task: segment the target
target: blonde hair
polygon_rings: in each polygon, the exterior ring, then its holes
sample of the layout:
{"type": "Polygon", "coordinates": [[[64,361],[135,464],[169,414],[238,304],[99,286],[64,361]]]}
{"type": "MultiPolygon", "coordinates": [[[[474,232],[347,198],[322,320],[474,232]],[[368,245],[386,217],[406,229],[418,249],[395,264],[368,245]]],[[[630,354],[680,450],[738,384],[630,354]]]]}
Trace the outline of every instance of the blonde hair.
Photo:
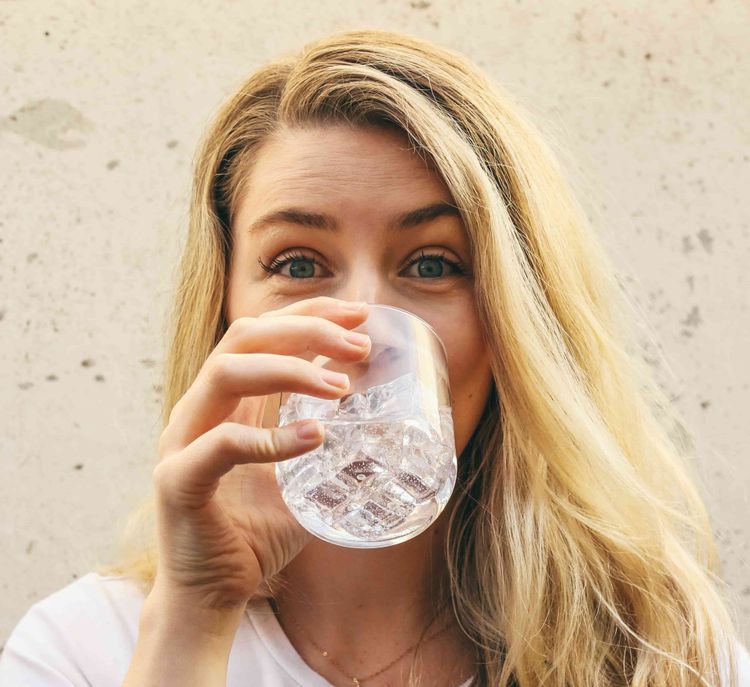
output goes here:
{"type": "MultiPolygon", "coordinates": [[[[395,127],[405,133],[414,151],[432,164],[449,187],[471,241],[477,305],[491,357],[494,384],[483,415],[460,460],[460,500],[451,517],[446,545],[450,594],[456,619],[478,653],[476,686],[678,686],[719,684],[725,663],[733,680],[733,627],[719,576],[709,518],[688,469],[691,449],[678,439],[687,435],[683,423],[652,377],[635,344],[632,308],[615,278],[616,273],[548,146],[513,99],[460,54],[405,34],[375,30],[353,30],[326,37],[253,73],[219,111],[205,135],[195,163],[189,232],[181,263],[164,384],[163,424],[226,329],[223,307],[231,243],[231,222],[246,174],[260,145],[279,128],[337,123],[395,127]]],[[[157,555],[150,524],[145,543],[108,570],[151,584],[157,555]]]]}

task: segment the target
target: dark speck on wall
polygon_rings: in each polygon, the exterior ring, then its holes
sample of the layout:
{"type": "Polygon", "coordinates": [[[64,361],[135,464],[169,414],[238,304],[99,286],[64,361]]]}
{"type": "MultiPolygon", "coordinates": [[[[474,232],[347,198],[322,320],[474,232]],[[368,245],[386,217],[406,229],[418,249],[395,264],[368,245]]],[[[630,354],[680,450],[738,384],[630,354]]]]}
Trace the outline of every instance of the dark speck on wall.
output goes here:
{"type": "Polygon", "coordinates": [[[115,168],[119,165],[119,160],[114,159],[114,160],[109,161],[106,165],[107,170],[112,170],[115,168]]]}
{"type": "Polygon", "coordinates": [[[74,465],[74,469],[78,471],[83,469],[82,468],[84,467],[82,463],[79,463],[74,465]]]}
{"type": "Polygon", "coordinates": [[[18,388],[22,390],[27,390],[33,387],[33,383],[28,381],[26,382],[22,382],[18,384],[18,388]]]}
{"type": "Polygon", "coordinates": [[[701,243],[703,248],[710,254],[712,254],[712,250],[713,238],[706,228],[702,228],[697,235],[701,243]]]}
{"type": "Polygon", "coordinates": [[[684,326],[685,328],[681,330],[681,336],[689,338],[693,335],[694,331],[702,322],[699,308],[697,306],[693,306],[685,319],[680,321],[684,326]]]}
{"type": "Polygon", "coordinates": [[[98,382],[104,382],[105,380],[105,379],[104,375],[100,374],[98,374],[95,376],[95,380],[98,382]]]}
{"type": "Polygon", "coordinates": [[[680,322],[686,326],[694,328],[701,324],[702,321],[699,308],[694,305],[684,320],[680,322]]]}
{"type": "Polygon", "coordinates": [[[174,148],[178,145],[178,141],[174,139],[172,139],[166,143],[166,147],[170,149],[174,148]]]}
{"type": "Polygon", "coordinates": [[[95,365],[95,361],[92,359],[88,358],[81,361],[81,366],[87,368],[91,367],[95,365]]]}
{"type": "Polygon", "coordinates": [[[48,381],[57,381],[58,379],[57,375],[55,374],[48,374],[45,379],[48,381]]]}
{"type": "Polygon", "coordinates": [[[430,7],[431,3],[426,0],[412,0],[410,3],[411,7],[415,9],[425,9],[430,7]]]}
{"type": "Polygon", "coordinates": [[[35,252],[31,252],[33,253],[28,254],[26,259],[27,263],[31,263],[37,260],[39,254],[35,252]]]}
{"type": "Polygon", "coordinates": [[[4,309],[0,309],[0,321],[2,321],[3,320],[5,315],[5,311],[4,309]]]}
{"type": "Polygon", "coordinates": [[[651,60],[652,58],[653,57],[651,52],[646,52],[644,55],[644,59],[647,60],[651,60]]]}
{"type": "Polygon", "coordinates": [[[44,35],[47,37],[51,36],[50,35],[50,32],[48,31],[44,31],[44,35]]]}
{"type": "Polygon", "coordinates": [[[35,544],[35,540],[30,540],[26,548],[26,554],[30,554],[31,553],[33,549],[35,544]]]}
{"type": "Polygon", "coordinates": [[[709,401],[703,401],[700,403],[701,407],[701,408],[706,409],[711,405],[711,402],[709,401]]]}
{"type": "Polygon", "coordinates": [[[152,359],[147,358],[145,359],[141,359],[140,361],[141,365],[147,368],[151,368],[155,367],[156,363],[157,362],[152,359]]]}

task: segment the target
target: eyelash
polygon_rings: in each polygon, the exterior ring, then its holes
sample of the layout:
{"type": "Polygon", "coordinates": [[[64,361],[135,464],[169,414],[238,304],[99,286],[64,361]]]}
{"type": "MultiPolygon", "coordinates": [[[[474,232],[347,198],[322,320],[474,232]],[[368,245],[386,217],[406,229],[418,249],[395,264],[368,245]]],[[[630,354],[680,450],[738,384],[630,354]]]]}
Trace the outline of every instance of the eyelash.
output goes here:
{"type": "MultiPolygon", "coordinates": [[[[321,264],[312,257],[303,254],[298,252],[284,254],[283,253],[276,257],[268,264],[264,263],[259,257],[258,262],[263,270],[270,274],[275,274],[279,272],[281,268],[289,262],[296,260],[307,260],[312,262],[317,265],[321,264]]],[[[407,269],[422,260],[429,259],[440,260],[455,270],[456,274],[461,275],[466,274],[466,268],[463,262],[446,258],[444,253],[425,253],[422,249],[419,256],[408,263],[406,267],[407,269]]],[[[301,278],[287,277],[287,275],[278,275],[291,279],[301,280],[308,279],[311,277],[301,278]]],[[[427,280],[437,278],[424,278],[427,280]]]]}

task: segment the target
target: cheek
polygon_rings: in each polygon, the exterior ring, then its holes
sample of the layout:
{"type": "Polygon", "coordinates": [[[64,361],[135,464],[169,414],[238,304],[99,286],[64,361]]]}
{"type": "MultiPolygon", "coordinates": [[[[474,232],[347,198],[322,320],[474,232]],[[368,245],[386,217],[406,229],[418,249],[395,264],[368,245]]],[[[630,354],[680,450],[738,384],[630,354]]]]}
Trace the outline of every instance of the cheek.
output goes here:
{"type": "Polygon", "coordinates": [[[470,388],[475,385],[478,379],[487,374],[487,356],[478,321],[474,314],[471,303],[467,303],[459,312],[463,312],[463,317],[457,314],[456,310],[452,309],[450,314],[446,312],[445,317],[430,317],[430,323],[439,335],[446,349],[452,395],[463,396],[463,390],[470,388]]]}
{"type": "Polygon", "coordinates": [[[281,307],[277,302],[268,297],[261,285],[246,279],[242,281],[239,271],[233,270],[228,281],[224,308],[227,321],[231,322],[240,317],[255,317],[266,311],[281,307]]]}
{"type": "MultiPolygon", "coordinates": [[[[479,322],[474,317],[464,317],[442,322],[431,322],[445,345],[448,358],[448,367],[451,390],[451,400],[457,453],[461,453],[478,423],[491,387],[492,377],[488,354],[482,338],[479,322]]],[[[471,312],[471,306],[467,304],[466,313],[471,312]]]]}
{"type": "Polygon", "coordinates": [[[486,351],[479,332],[465,328],[456,327],[456,331],[448,335],[448,340],[444,339],[448,355],[448,364],[451,387],[451,393],[455,403],[462,404],[482,393],[485,386],[485,382],[490,373],[486,351]]]}

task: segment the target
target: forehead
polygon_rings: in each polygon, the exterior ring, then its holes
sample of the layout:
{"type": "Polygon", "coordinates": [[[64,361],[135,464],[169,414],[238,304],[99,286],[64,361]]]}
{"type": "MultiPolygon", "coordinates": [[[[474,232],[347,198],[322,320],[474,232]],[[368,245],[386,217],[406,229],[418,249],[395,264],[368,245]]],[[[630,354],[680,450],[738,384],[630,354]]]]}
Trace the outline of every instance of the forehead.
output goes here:
{"type": "Polygon", "coordinates": [[[355,199],[368,201],[370,205],[410,202],[414,197],[450,200],[450,194],[439,174],[411,149],[406,135],[400,132],[378,127],[354,127],[346,125],[330,125],[306,128],[283,129],[262,145],[255,158],[239,201],[252,199],[253,205],[308,201],[344,202],[355,199]]]}

